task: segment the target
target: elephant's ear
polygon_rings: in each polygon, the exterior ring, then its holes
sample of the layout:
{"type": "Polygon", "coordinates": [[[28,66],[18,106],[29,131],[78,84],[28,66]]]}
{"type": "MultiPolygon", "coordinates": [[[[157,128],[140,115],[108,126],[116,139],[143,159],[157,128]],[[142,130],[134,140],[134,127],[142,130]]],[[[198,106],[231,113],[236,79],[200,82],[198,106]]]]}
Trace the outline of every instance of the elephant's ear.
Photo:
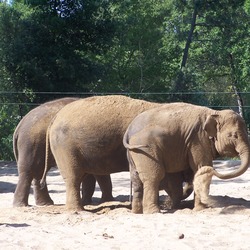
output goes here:
{"type": "Polygon", "coordinates": [[[207,118],[203,127],[204,130],[208,133],[209,137],[216,137],[217,131],[217,121],[218,115],[214,114],[216,115],[209,115],[207,118]]]}

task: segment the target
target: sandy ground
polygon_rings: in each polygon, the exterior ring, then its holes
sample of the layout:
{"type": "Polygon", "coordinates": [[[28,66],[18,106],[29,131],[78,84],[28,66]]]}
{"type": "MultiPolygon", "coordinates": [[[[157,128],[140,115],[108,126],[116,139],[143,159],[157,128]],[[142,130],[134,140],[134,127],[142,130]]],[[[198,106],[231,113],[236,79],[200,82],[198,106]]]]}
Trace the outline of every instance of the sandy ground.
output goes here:
{"type": "MultiPolygon", "coordinates": [[[[12,208],[13,194],[18,177],[15,163],[5,162],[0,162],[0,249],[85,249],[128,249],[132,248],[137,250],[144,249],[195,249],[199,250],[228,249],[238,250],[243,249],[250,250],[250,169],[241,176],[232,180],[223,181],[214,177],[210,189],[210,202],[211,208],[198,212],[194,212],[189,208],[192,204],[192,196],[181,204],[185,209],[175,210],[163,210],[161,214],[143,215],[131,214],[129,207],[129,172],[112,174],[113,188],[113,194],[117,201],[98,205],[87,206],[85,211],[76,213],[64,211],[65,196],[65,188],[64,183],[57,169],[50,171],[47,181],[51,196],[56,205],[48,207],[35,207],[32,193],[29,199],[30,207],[22,208],[12,208]]],[[[225,162],[217,162],[216,167],[221,171],[234,170],[235,162],[230,161],[230,167],[225,168],[225,162]]],[[[98,203],[101,193],[97,185],[95,195],[94,202],[98,203]]],[[[160,192],[161,199],[166,199],[166,193],[160,192]]]]}

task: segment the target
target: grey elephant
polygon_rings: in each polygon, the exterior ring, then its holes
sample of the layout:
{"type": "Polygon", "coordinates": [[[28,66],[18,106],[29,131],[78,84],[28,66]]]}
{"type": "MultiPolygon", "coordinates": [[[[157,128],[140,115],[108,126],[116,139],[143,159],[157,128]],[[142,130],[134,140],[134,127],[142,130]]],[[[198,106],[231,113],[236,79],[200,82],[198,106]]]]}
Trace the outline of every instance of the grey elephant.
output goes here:
{"type": "MultiPolygon", "coordinates": [[[[35,201],[36,205],[48,205],[53,204],[53,202],[49,195],[46,184],[43,189],[40,189],[40,180],[44,171],[45,159],[45,145],[47,128],[57,112],[63,107],[68,104],[79,99],[80,98],[63,98],[57,100],[51,101],[41,105],[33,109],[27,114],[23,118],[19,123],[15,130],[13,137],[13,150],[17,162],[18,172],[18,181],[14,196],[13,206],[17,207],[28,206],[28,198],[32,181],[33,179],[33,186],[35,201]]],[[[112,186],[110,176],[101,176],[96,178],[103,192],[102,200],[113,200],[112,193],[112,186]]],[[[90,175],[86,176],[82,190],[83,194],[83,202],[85,204],[90,202],[94,191],[95,183],[95,178],[90,175]]],[[[50,160],[48,163],[48,169],[56,165],[54,158],[50,156],[50,160]]]]}
{"type": "MultiPolygon", "coordinates": [[[[49,157],[51,151],[55,159],[60,172],[66,183],[66,207],[71,210],[82,210],[80,195],[80,184],[86,174],[103,175],[129,170],[129,165],[126,156],[126,151],[123,145],[122,140],[127,127],[134,117],[140,113],[151,108],[159,107],[161,104],[144,101],[118,95],[98,96],[82,99],[67,105],[59,111],[48,129],[47,138],[47,156],[49,157]]],[[[47,166],[46,164],[44,175],[41,183],[42,187],[46,180],[47,166]]]]}
{"type": "Polygon", "coordinates": [[[190,167],[196,175],[194,181],[194,191],[199,195],[195,195],[195,200],[194,209],[199,210],[205,208],[204,200],[208,194],[210,181],[213,175],[223,179],[229,179],[243,174],[247,169],[250,163],[250,147],[247,132],[247,128],[243,119],[236,113],[231,110],[216,111],[205,107],[184,103],[173,103],[163,105],[159,107],[151,109],[140,114],[132,121],[124,135],[123,141],[124,145],[127,149],[127,153],[130,165],[133,189],[132,211],[135,213],[155,213],[160,211],[157,202],[160,182],[166,175],[183,171],[190,167]],[[219,156],[225,156],[232,157],[239,156],[241,160],[241,166],[233,172],[224,175],[219,173],[213,169],[212,160],[219,156]]]}

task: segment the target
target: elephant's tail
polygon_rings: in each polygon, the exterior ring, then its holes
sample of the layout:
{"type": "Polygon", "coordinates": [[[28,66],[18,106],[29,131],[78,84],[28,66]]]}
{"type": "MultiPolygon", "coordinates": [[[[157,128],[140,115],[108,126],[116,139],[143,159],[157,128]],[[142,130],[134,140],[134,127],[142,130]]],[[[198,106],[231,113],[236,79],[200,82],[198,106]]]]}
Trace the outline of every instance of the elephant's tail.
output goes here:
{"type": "Polygon", "coordinates": [[[15,130],[13,137],[13,150],[14,156],[16,160],[17,163],[18,161],[18,149],[17,145],[18,141],[18,135],[16,131],[15,130]]]}
{"type": "Polygon", "coordinates": [[[49,169],[49,156],[51,152],[50,150],[50,146],[49,133],[52,122],[51,123],[48,128],[46,132],[46,143],[45,160],[45,165],[44,172],[42,178],[40,182],[40,189],[43,189],[46,185],[46,176],[49,169]]]}
{"type": "Polygon", "coordinates": [[[131,150],[143,148],[147,148],[150,146],[146,145],[130,145],[128,141],[128,135],[129,129],[127,129],[124,135],[123,140],[123,144],[126,149],[131,150]]]}

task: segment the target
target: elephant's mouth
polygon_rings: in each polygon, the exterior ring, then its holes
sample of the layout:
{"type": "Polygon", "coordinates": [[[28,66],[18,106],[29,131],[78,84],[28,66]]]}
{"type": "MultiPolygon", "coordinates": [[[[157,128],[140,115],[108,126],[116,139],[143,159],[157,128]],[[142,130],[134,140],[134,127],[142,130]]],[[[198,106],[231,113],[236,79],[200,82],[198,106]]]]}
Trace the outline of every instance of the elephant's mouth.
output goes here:
{"type": "Polygon", "coordinates": [[[226,145],[226,146],[221,148],[218,144],[217,150],[220,156],[225,157],[238,157],[239,155],[239,154],[236,150],[234,145],[226,145]]]}
{"type": "Polygon", "coordinates": [[[222,151],[224,152],[220,153],[220,156],[227,157],[239,157],[239,153],[235,150],[225,150],[227,151],[222,151]]]}

